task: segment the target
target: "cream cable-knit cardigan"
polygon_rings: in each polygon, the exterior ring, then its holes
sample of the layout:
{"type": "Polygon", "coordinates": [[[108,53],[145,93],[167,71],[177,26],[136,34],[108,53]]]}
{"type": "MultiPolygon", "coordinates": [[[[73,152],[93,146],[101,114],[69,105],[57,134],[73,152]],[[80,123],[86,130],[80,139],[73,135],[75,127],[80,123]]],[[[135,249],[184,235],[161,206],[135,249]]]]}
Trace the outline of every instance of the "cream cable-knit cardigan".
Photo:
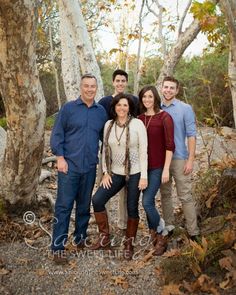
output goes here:
{"type": "MultiPolygon", "coordinates": [[[[141,172],[141,178],[147,179],[147,136],[146,129],[142,121],[133,117],[129,125],[130,135],[130,142],[129,146],[130,158],[131,164],[130,175],[135,174],[141,172]]],[[[125,167],[124,165],[126,145],[126,136],[127,128],[119,138],[123,129],[123,127],[116,126],[118,140],[120,138],[120,144],[118,146],[118,141],[115,134],[115,123],[112,127],[108,141],[109,146],[111,149],[111,171],[116,174],[125,175],[125,167]]],[[[105,160],[105,148],[103,148],[102,157],[102,162],[103,172],[107,171],[105,160]]],[[[111,120],[106,122],[104,129],[104,140],[109,125],[111,120]]]]}

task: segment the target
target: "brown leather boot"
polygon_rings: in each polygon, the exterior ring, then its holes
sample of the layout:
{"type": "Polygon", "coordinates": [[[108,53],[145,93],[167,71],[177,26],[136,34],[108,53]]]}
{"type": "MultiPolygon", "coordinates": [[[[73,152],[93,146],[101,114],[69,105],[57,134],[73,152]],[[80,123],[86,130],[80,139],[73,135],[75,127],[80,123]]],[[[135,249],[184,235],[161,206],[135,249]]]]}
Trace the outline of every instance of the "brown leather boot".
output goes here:
{"type": "Polygon", "coordinates": [[[108,218],[106,210],[105,210],[101,212],[94,212],[95,217],[97,225],[98,225],[100,235],[98,240],[94,245],[90,246],[90,250],[106,249],[110,249],[109,227],[108,218]]]}
{"type": "Polygon", "coordinates": [[[156,250],[153,253],[154,256],[160,256],[166,251],[167,247],[167,238],[169,237],[165,236],[164,236],[160,234],[156,234],[157,240],[156,239],[156,244],[154,248],[156,250]]]}
{"type": "Polygon", "coordinates": [[[124,248],[123,255],[126,260],[131,260],[133,255],[133,242],[135,239],[137,231],[139,220],[138,218],[128,218],[127,224],[126,237],[124,244],[125,247],[124,248]]]}
{"type": "Polygon", "coordinates": [[[153,244],[154,248],[157,242],[157,232],[155,230],[151,229],[150,228],[149,233],[151,238],[150,242],[153,244]]]}

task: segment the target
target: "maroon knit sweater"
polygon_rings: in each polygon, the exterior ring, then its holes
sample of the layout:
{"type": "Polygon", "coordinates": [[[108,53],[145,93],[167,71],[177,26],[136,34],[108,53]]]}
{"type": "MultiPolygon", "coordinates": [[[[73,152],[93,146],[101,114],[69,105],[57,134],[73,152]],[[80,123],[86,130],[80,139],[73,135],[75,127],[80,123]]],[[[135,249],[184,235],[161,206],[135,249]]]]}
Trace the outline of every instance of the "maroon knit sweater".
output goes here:
{"type": "Polygon", "coordinates": [[[167,150],[174,152],[175,148],[174,137],[174,126],[172,118],[167,112],[164,111],[159,113],[152,116],[146,116],[145,114],[141,114],[138,118],[143,121],[144,125],[146,123],[147,132],[148,138],[148,169],[155,169],[164,167],[166,151],[167,150]]]}

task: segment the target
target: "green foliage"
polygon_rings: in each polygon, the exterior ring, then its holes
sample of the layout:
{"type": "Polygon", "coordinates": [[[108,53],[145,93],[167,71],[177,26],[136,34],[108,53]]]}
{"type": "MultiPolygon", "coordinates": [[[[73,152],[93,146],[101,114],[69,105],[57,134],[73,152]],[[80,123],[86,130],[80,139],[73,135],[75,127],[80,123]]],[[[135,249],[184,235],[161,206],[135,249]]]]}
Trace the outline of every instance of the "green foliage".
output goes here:
{"type": "Polygon", "coordinates": [[[155,84],[158,78],[162,64],[163,64],[162,60],[158,57],[146,58],[144,62],[142,70],[142,74],[140,84],[140,90],[144,85],[151,84],[155,84]]]}
{"type": "Polygon", "coordinates": [[[216,4],[215,4],[211,1],[204,1],[203,3],[197,2],[199,1],[194,1],[192,6],[190,10],[190,12],[194,14],[195,17],[201,20],[202,19],[206,17],[204,16],[215,15],[216,9],[216,4]]]}
{"type": "Polygon", "coordinates": [[[6,119],[5,117],[1,118],[0,119],[0,126],[5,129],[7,128],[7,124],[6,119]]]}
{"type": "Polygon", "coordinates": [[[55,115],[48,117],[46,119],[45,127],[47,130],[51,130],[53,128],[55,121],[55,115]]]}
{"type": "Polygon", "coordinates": [[[203,123],[209,124],[210,126],[214,125],[216,115],[221,125],[233,126],[232,100],[230,90],[227,83],[227,74],[228,52],[225,50],[215,50],[217,51],[204,53],[203,56],[198,56],[188,60],[182,58],[176,68],[175,75],[180,81],[182,86],[179,95],[181,99],[188,102],[193,105],[198,120],[203,123]],[[212,99],[214,109],[214,113],[213,111],[210,98],[212,99]]]}
{"type": "Polygon", "coordinates": [[[225,28],[225,23],[224,18],[221,14],[217,13],[217,4],[212,2],[213,1],[205,1],[202,3],[195,1],[192,6],[190,10],[191,13],[193,13],[194,17],[198,19],[200,23],[201,27],[201,31],[206,34],[208,39],[212,44],[216,44],[223,41],[224,35],[222,35],[222,28],[225,28]]]}
{"type": "MultiPolygon", "coordinates": [[[[43,91],[46,101],[46,115],[49,116],[57,112],[58,110],[58,105],[56,92],[56,88],[55,77],[53,73],[50,69],[46,70],[41,69],[40,72],[40,80],[43,91]]],[[[59,89],[62,101],[63,103],[65,100],[65,96],[64,92],[63,83],[60,73],[59,74],[59,89]]]]}

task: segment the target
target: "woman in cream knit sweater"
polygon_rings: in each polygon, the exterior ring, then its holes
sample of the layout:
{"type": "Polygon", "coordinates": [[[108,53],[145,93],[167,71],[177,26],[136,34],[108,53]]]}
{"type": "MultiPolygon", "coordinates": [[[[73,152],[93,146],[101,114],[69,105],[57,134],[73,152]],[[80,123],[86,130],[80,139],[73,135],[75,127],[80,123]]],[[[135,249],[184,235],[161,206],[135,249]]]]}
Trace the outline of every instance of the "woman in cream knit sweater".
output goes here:
{"type": "Polygon", "coordinates": [[[133,117],[134,113],[134,104],[131,96],[127,94],[120,94],[115,96],[112,102],[111,107],[112,120],[107,121],[104,130],[103,153],[102,157],[103,165],[103,177],[100,186],[92,199],[95,217],[99,230],[100,235],[97,243],[92,246],[91,249],[102,249],[110,247],[109,228],[108,220],[105,206],[108,200],[119,192],[121,188],[126,187],[127,191],[127,206],[128,216],[125,245],[124,254],[124,258],[131,259],[133,254],[133,240],[135,239],[139,220],[138,206],[140,191],[145,189],[147,185],[147,135],[145,127],[142,121],[133,117]]]}

